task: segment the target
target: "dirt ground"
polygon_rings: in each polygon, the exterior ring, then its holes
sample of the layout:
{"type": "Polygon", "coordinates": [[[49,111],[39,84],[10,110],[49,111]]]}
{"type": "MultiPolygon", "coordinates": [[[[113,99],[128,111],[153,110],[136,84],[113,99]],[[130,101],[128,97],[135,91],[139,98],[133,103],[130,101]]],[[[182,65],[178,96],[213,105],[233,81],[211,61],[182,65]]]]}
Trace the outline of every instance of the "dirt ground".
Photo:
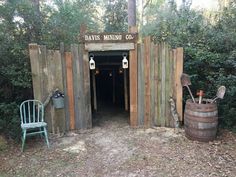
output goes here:
{"type": "Polygon", "coordinates": [[[128,115],[124,113],[114,113],[112,118],[109,113],[101,115],[96,115],[93,129],[84,131],[71,132],[62,137],[54,136],[50,135],[50,149],[48,149],[42,139],[39,138],[27,139],[27,145],[24,153],[20,153],[20,145],[9,145],[7,150],[0,152],[0,177],[61,177],[65,176],[78,177],[153,177],[175,177],[222,176],[236,177],[236,135],[227,131],[221,130],[216,140],[209,143],[202,143],[188,140],[184,135],[183,129],[178,134],[174,129],[168,128],[133,129],[128,126],[127,119],[128,115]]]}

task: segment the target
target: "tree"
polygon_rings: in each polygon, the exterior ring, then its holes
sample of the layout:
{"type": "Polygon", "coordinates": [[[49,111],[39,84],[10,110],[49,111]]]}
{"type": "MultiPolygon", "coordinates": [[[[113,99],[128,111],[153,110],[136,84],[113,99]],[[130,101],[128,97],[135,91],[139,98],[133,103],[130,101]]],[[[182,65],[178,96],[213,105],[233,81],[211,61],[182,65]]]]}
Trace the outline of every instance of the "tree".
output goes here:
{"type": "Polygon", "coordinates": [[[128,0],[128,24],[129,28],[131,26],[136,26],[136,0],[128,0]]]}
{"type": "Polygon", "coordinates": [[[105,10],[106,9],[103,17],[105,26],[104,32],[127,32],[128,30],[128,20],[127,5],[127,1],[125,0],[109,0],[105,6],[105,10]]]}

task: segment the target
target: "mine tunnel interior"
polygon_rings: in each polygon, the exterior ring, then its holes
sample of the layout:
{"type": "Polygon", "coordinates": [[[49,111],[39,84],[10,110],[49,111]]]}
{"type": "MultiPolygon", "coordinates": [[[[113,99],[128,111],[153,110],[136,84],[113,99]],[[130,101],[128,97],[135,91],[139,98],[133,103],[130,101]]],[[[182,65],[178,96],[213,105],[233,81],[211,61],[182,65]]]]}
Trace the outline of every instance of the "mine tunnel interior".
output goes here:
{"type": "Polygon", "coordinates": [[[105,51],[103,52],[89,52],[89,60],[91,56],[95,62],[96,69],[90,71],[91,95],[91,101],[93,116],[93,120],[99,117],[96,115],[108,114],[112,117],[114,115],[118,113],[124,113],[128,114],[129,102],[129,69],[124,69],[122,65],[122,61],[125,55],[129,62],[129,51],[105,51]],[[126,82],[125,80],[126,77],[126,82]]]}

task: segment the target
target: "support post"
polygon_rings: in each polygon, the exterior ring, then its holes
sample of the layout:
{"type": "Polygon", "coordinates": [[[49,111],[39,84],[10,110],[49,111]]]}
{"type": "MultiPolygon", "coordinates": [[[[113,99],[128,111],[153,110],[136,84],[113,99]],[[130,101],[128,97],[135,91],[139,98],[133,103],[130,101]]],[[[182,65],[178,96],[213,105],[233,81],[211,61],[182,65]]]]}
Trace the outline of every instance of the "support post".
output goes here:
{"type": "Polygon", "coordinates": [[[127,80],[127,71],[128,70],[124,69],[124,93],[125,107],[125,111],[128,111],[128,90],[127,83],[128,85],[127,80]]]}

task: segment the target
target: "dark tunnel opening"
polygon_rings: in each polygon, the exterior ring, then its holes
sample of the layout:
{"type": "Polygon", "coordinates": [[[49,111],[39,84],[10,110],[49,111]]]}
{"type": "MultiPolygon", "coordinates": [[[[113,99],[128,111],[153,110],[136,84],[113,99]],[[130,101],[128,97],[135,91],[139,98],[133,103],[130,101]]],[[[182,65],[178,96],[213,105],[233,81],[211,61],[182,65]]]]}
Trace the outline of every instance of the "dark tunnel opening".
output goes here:
{"type": "Polygon", "coordinates": [[[96,70],[90,70],[91,95],[91,99],[93,118],[93,125],[101,123],[101,119],[103,118],[111,120],[116,115],[120,115],[124,114],[121,119],[123,118],[128,119],[129,97],[129,69],[124,69],[122,66],[123,55],[127,55],[127,60],[129,60],[129,51],[107,51],[105,52],[90,52],[88,56],[94,56],[93,59],[95,62],[96,70]]]}

